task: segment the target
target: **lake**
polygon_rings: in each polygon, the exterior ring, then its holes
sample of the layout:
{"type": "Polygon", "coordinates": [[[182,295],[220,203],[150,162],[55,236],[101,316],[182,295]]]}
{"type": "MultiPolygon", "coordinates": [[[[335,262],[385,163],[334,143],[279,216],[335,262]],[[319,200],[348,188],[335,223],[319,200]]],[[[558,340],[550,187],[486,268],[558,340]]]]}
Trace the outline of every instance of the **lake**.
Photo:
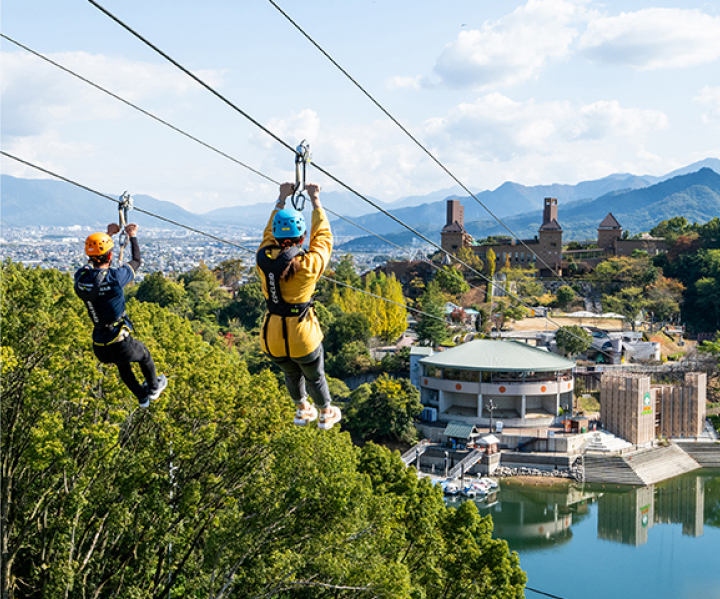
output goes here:
{"type": "Polygon", "coordinates": [[[618,488],[614,485],[554,485],[550,488],[503,482],[500,493],[476,504],[481,514],[491,514],[495,525],[494,537],[506,539],[511,550],[519,552],[521,566],[528,576],[526,598],[543,597],[530,588],[565,599],[605,599],[609,598],[656,599],[720,599],[720,470],[699,470],[693,473],[645,488],[618,488]]]}

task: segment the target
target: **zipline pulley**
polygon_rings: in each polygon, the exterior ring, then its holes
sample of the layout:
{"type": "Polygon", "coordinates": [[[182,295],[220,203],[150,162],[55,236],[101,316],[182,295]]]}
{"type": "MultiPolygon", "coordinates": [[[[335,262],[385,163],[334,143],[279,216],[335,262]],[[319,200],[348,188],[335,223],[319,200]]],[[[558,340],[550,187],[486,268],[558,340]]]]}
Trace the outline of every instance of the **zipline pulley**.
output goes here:
{"type": "Polygon", "coordinates": [[[119,199],[118,207],[120,232],[118,242],[119,247],[118,258],[120,267],[122,264],[124,250],[130,241],[125,231],[125,227],[128,222],[128,213],[133,207],[133,200],[129,193],[126,190],[119,199]]]}
{"type": "Polygon", "coordinates": [[[305,139],[296,147],[295,166],[296,179],[294,191],[291,200],[294,209],[302,212],[304,208],[306,198],[303,192],[306,185],[306,168],[311,159],[310,149],[305,139]]]}

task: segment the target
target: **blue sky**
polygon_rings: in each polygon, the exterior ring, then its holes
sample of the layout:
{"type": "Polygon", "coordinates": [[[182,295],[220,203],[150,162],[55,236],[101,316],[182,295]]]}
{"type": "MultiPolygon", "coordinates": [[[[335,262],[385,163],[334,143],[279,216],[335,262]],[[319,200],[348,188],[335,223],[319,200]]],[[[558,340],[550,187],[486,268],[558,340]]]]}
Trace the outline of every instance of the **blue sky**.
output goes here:
{"type": "MultiPolygon", "coordinates": [[[[705,157],[720,157],[720,2],[541,0],[521,2],[398,0],[278,0],[278,4],[468,186],[475,190],[493,189],[508,179],[522,184],[573,183],[619,172],[660,175],[705,157]]],[[[101,4],[293,146],[307,138],[316,163],[365,194],[387,201],[451,187],[454,183],[265,0],[142,0],[101,0],[101,4]]],[[[2,39],[2,147],[6,151],[107,193],[145,193],[198,212],[274,199],[277,189],[266,181],[169,130],[2,39]]],[[[3,0],[1,32],[280,181],[294,178],[293,155],[83,0],[3,0]]],[[[3,158],[2,173],[35,179],[39,173],[3,158]]],[[[312,169],[309,176],[329,190],[337,187],[312,169]]]]}

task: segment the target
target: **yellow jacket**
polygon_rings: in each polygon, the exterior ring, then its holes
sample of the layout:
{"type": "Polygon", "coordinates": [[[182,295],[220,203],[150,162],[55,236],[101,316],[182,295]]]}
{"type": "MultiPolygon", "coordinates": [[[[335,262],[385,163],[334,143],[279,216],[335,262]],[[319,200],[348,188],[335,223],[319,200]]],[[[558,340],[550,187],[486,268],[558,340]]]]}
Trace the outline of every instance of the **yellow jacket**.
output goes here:
{"type": "MultiPolygon", "coordinates": [[[[319,208],[312,212],[309,248],[302,256],[298,256],[300,267],[295,275],[287,282],[280,280],[279,285],[283,299],[288,303],[304,303],[311,300],[316,284],[328,264],[331,255],[333,238],[327,217],[323,209],[319,208]]],[[[309,312],[301,322],[298,317],[286,317],[290,357],[299,358],[310,354],[319,346],[324,338],[314,308],[310,308],[309,312]]],[[[264,333],[261,337],[261,346],[263,351],[274,357],[283,357],[287,356],[281,316],[266,313],[262,329],[264,333]]],[[[260,248],[277,244],[272,232],[272,225],[276,209],[271,215],[264,232],[260,248]]],[[[258,266],[264,297],[269,298],[264,274],[258,266]]],[[[281,252],[278,248],[272,251],[273,260],[281,252]]]]}

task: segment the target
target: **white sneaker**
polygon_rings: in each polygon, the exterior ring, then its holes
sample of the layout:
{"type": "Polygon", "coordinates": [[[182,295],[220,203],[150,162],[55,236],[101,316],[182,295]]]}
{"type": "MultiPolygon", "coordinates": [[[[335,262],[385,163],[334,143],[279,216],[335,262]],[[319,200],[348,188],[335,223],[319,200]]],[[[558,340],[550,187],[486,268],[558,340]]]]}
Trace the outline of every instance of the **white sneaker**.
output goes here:
{"type": "Polygon", "coordinates": [[[321,412],[319,418],[318,428],[323,430],[327,430],[331,429],[334,425],[340,421],[342,416],[341,411],[338,407],[332,405],[329,409],[329,413],[321,412]]]}
{"type": "MultiPolygon", "coordinates": [[[[167,386],[167,377],[163,374],[158,377],[158,386],[156,390],[152,393],[148,392],[145,397],[140,403],[139,406],[142,408],[147,408],[151,401],[155,401],[159,398],[161,394],[167,386]]],[[[143,387],[147,389],[147,383],[143,383],[143,387]]]]}
{"type": "Polygon", "coordinates": [[[317,419],[318,415],[318,411],[313,404],[307,403],[308,407],[304,409],[300,407],[297,409],[294,420],[294,424],[300,426],[304,426],[313,421],[317,419]]]}

